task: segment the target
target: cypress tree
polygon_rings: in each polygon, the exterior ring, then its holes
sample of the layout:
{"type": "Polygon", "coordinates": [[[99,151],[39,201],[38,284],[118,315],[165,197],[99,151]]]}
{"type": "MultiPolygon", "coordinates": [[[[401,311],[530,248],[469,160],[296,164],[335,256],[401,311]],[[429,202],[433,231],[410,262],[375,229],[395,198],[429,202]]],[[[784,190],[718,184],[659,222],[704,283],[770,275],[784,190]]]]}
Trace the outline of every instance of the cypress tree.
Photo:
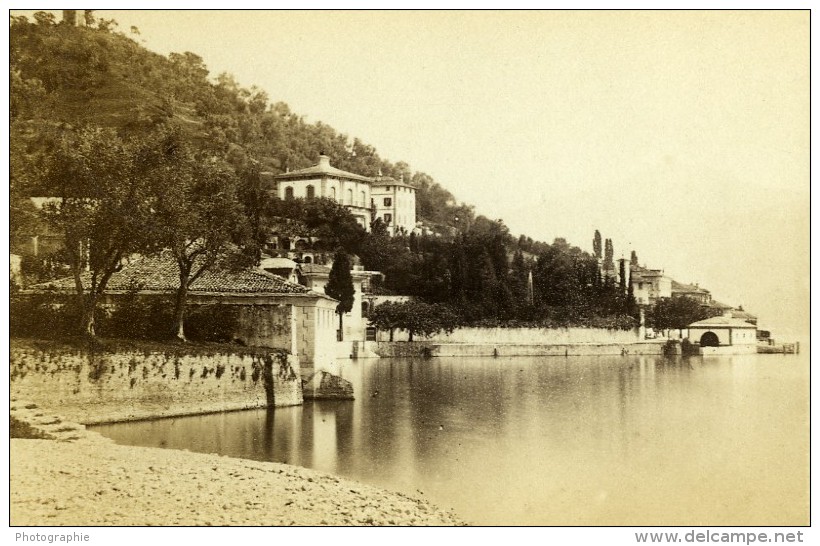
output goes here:
{"type": "Polygon", "coordinates": [[[596,258],[600,259],[602,256],[602,251],[601,236],[600,232],[596,228],[593,241],[593,251],[596,258]]]}
{"type": "Polygon", "coordinates": [[[350,270],[351,268],[349,259],[346,253],[342,250],[337,250],[334,257],[333,265],[329,274],[328,284],[325,287],[325,293],[331,297],[339,301],[335,312],[339,315],[339,341],[343,341],[343,315],[351,310],[353,305],[355,291],[350,270]]]}

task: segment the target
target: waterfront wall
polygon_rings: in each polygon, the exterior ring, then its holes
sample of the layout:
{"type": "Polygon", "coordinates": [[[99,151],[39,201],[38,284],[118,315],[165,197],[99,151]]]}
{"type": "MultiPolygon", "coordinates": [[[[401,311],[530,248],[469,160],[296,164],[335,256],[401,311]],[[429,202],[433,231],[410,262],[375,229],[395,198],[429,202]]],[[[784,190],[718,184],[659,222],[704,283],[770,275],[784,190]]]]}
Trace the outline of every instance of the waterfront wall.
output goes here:
{"type": "MultiPolygon", "coordinates": [[[[620,330],[597,328],[467,328],[456,329],[450,334],[440,333],[422,340],[437,343],[498,344],[542,345],[549,345],[634,343],[642,341],[637,328],[629,330],[620,330]]],[[[394,341],[407,341],[408,336],[406,331],[394,331],[394,341]]],[[[377,341],[389,341],[389,332],[379,330],[377,341]]]]}
{"type": "Polygon", "coordinates": [[[521,344],[510,343],[504,344],[480,343],[441,343],[429,341],[411,342],[394,342],[377,342],[374,352],[381,357],[459,357],[482,356],[564,356],[609,355],[663,355],[663,343],[655,342],[621,343],[554,344],[537,344],[533,343],[521,344]]]}
{"type": "Polygon", "coordinates": [[[10,391],[13,398],[29,401],[48,411],[54,411],[69,420],[85,424],[143,419],[275,406],[297,405],[302,403],[302,389],[298,360],[280,351],[234,352],[228,349],[206,349],[189,346],[179,347],[179,353],[151,346],[96,352],[57,343],[11,339],[10,356],[10,391]]]}

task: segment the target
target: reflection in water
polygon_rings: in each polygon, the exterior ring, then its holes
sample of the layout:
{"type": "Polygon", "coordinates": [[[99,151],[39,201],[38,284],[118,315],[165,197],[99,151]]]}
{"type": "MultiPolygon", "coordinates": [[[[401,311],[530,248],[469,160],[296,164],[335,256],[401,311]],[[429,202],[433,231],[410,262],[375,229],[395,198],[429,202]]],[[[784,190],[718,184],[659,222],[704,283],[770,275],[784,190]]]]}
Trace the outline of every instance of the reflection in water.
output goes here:
{"type": "Polygon", "coordinates": [[[353,384],[358,398],[352,402],[312,402],[301,407],[248,411],[94,427],[120,443],[175,448],[306,466],[426,498],[472,522],[488,524],[793,525],[808,523],[808,357],[803,355],[752,355],[708,358],[625,357],[539,357],[413,360],[392,359],[351,362],[341,372],[353,384]]]}

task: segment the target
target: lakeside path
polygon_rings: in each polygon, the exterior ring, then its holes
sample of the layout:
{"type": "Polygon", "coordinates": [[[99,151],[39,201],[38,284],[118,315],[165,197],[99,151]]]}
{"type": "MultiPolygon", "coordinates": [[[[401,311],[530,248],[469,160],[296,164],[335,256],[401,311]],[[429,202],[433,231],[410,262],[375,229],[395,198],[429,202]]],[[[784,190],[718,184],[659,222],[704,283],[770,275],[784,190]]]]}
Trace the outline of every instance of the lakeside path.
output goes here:
{"type": "Polygon", "coordinates": [[[84,438],[77,441],[30,439],[12,439],[10,443],[10,524],[17,526],[176,525],[213,526],[232,525],[463,525],[453,514],[436,509],[424,501],[300,467],[165,449],[119,446],[101,438],[96,441],[84,438]]]}

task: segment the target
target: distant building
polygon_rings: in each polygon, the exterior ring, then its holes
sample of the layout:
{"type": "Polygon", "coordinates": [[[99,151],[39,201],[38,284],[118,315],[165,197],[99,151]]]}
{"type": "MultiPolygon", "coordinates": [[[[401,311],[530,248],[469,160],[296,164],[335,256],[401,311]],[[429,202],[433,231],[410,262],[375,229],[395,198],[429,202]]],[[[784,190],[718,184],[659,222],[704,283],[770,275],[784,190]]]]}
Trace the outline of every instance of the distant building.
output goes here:
{"type": "MultiPolygon", "coordinates": [[[[50,225],[49,223],[42,222],[39,227],[39,231],[35,233],[30,233],[20,234],[10,240],[10,246],[13,251],[20,256],[43,257],[55,254],[63,248],[64,244],[64,234],[50,225]]],[[[41,211],[47,205],[54,205],[59,203],[61,199],[57,197],[31,197],[30,200],[36,210],[41,211]]],[[[87,252],[87,247],[80,250],[85,255],[87,252]]]]}
{"type": "Polygon", "coordinates": [[[391,177],[378,176],[374,181],[371,190],[375,214],[375,219],[380,219],[385,224],[390,235],[407,234],[413,232],[416,227],[416,189],[402,180],[397,181],[391,177]]]}
{"type": "Polygon", "coordinates": [[[704,304],[701,302],[709,311],[711,315],[716,316],[722,316],[730,318],[734,317],[733,316],[734,310],[733,306],[726,304],[713,299],[710,299],[709,303],[704,304]]]}
{"type": "Polygon", "coordinates": [[[704,305],[708,305],[711,301],[711,295],[709,291],[700,287],[696,284],[684,284],[673,280],[671,288],[671,293],[672,297],[688,297],[693,299],[704,305]]]}
{"type": "Polygon", "coordinates": [[[298,278],[297,271],[298,263],[288,258],[274,257],[263,255],[260,261],[259,268],[263,270],[281,277],[291,282],[298,284],[299,279],[298,278]]]}
{"type": "MultiPolygon", "coordinates": [[[[365,317],[369,308],[369,303],[367,297],[371,290],[371,278],[383,275],[375,271],[367,271],[355,267],[351,272],[354,290],[354,301],[351,310],[345,314],[342,321],[344,330],[343,341],[365,341],[365,317]]],[[[328,282],[331,267],[315,264],[300,264],[297,271],[301,284],[314,291],[323,293],[328,282]]],[[[338,315],[335,322],[338,328],[338,315]]]]}
{"type": "Polygon", "coordinates": [[[663,270],[657,269],[650,269],[640,266],[632,265],[630,268],[630,281],[636,302],[640,305],[654,305],[659,299],[672,297],[672,286],[673,280],[664,274],[663,270]]]}
{"type": "Polygon", "coordinates": [[[739,308],[732,310],[731,316],[734,318],[740,319],[757,326],[758,320],[757,316],[754,315],[743,310],[740,306],[739,308]]]}

